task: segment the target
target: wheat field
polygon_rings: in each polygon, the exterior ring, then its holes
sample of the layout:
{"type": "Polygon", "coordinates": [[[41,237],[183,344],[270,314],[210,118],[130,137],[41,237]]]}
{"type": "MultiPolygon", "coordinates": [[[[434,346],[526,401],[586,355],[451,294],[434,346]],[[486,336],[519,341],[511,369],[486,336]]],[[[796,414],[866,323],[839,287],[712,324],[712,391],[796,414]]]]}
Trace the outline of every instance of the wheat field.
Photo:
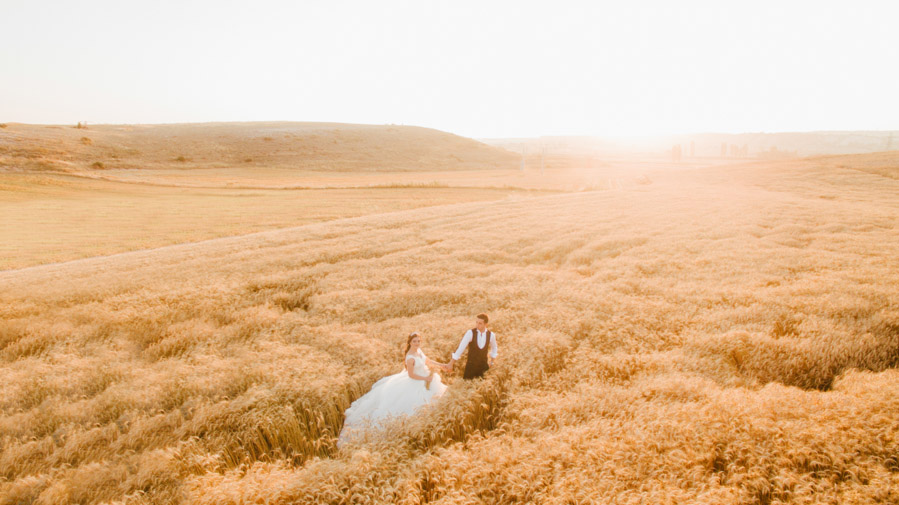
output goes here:
{"type": "Polygon", "coordinates": [[[4,504],[187,503],[193,504],[296,503],[678,503],[897,503],[899,495],[899,152],[659,171],[591,191],[465,202],[375,214],[168,247],[0,272],[0,502],[4,504]],[[417,329],[429,356],[444,361],[478,312],[487,312],[500,343],[499,362],[483,380],[465,382],[453,374],[447,395],[425,412],[350,446],[336,449],[344,409],[382,376],[400,371],[403,336],[417,329]]]}
{"type": "Polygon", "coordinates": [[[440,184],[409,185],[386,183],[378,187],[352,187],[293,189],[262,187],[235,188],[222,186],[195,187],[196,184],[209,184],[209,174],[193,174],[187,183],[179,185],[157,185],[144,180],[129,183],[66,174],[0,173],[0,211],[6,224],[0,232],[0,269],[11,269],[236,235],[364,215],[459,202],[496,200],[526,196],[534,191],[518,188],[456,187],[440,184]]]}

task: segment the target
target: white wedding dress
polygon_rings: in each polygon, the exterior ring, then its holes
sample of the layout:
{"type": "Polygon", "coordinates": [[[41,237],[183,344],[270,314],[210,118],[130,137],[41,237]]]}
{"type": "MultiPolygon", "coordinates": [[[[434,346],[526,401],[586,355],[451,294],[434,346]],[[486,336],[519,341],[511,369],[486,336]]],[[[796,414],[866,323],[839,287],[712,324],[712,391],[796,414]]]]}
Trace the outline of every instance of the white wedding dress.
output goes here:
{"type": "MultiPolygon", "coordinates": [[[[373,385],[370,391],[352,403],[345,413],[345,422],[338,440],[339,447],[368,427],[374,426],[398,417],[412,414],[419,408],[442,395],[448,387],[442,382],[439,374],[435,372],[429,388],[425,387],[424,381],[411,378],[406,369],[398,373],[382,378],[373,385]]],[[[426,365],[427,358],[421,350],[414,354],[407,354],[406,358],[414,359],[413,372],[419,376],[428,376],[431,372],[426,365]]]]}

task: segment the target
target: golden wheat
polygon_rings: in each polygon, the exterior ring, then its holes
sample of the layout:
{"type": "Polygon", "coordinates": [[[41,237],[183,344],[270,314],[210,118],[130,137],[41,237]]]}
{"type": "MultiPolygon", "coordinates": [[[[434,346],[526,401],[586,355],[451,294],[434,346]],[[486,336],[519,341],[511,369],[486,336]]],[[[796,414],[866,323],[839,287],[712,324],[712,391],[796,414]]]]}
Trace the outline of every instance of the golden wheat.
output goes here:
{"type": "Polygon", "coordinates": [[[623,189],[459,204],[342,220],[237,237],[0,273],[0,409],[0,503],[787,503],[893,503],[899,499],[899,229],[899,181],[866,171],[791,162],[652,174],[652,183],[623,189]],[[500,363],[482,380],[466,383],[453,374],[446,397],[419,414],[338,451],[336,444],[344,409],[379,378],[399,370],[402,336],[418,329],[430,356],[444,360],[480,311],[488,312],[500,343],[500,363]]]}

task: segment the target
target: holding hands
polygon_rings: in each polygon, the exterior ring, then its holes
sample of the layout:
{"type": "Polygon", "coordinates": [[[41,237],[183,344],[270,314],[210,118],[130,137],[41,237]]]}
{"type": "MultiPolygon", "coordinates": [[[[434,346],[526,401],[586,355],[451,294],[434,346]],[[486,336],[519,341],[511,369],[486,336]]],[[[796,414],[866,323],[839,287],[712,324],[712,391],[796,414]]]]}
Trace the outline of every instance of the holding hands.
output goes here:
{"type": "MultiPolygon", "coordinates": [[[[477,317],[476,327],[466,333],[456,351],[447,363],[443,363],[432,360],[423,355],[420,350],[422,338],[418,332],[410,333],[406,348],[407,368],[410,377],[424,381],[426,389],[430,390],[430,386],[436,372],[452,373],[457,359],[468,346],[480,353],[480,364],[475,366],[475,370],[470,377],[480,377],[489,368],[495,365],[497,352],[495,335],[487,329],[487,316],[480,313],[477,317]],[[414,370],[415,356],[424,357],[425,370],[420,370],[417,375],[414,370]],[[430,374],[426,376],[421,375],[426,369],[430,374]]],[[[471,353],[469,353],[469,362],[466,366],[465,378],[469,378],[469,366],[471,362],[471,353]]]]}
{"type": "Polygon", "coordinates": [[[448,363],[443,363],[427,359],[426,364],[429,368],[433,369],[437,369],[441,371],[447,372],[451,372],[453,368],[452,362],[448,363]]]}

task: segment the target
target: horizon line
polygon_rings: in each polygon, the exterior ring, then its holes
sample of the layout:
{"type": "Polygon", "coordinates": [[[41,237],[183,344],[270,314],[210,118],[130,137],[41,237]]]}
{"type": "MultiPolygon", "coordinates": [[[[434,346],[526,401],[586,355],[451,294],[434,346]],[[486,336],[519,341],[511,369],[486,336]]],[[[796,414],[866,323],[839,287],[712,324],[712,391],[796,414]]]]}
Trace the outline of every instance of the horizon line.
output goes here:
{"type": "MultiPolygon", "coordinates": [[[[735,131],[698,131],[683,133],[607,134],[589,133],[546,134],[530,135],[488,136],[479,135],[467,137],[474,139],[509,140],[544,138],[598,138],[631,139],[704,135],[746,135],[761,134],[765,135],[786,134],[836,134],[859,133],[899,133],[899,129],[869,129],[841,130],[774,130],[770,131],[762,130],[733,132],[735,131]]],[[[467,136],[458,133],[429,126],[399,123],[363,123],[332,121],[304,121],[279,119],[274,120],[224,121],[150,122],[117,123],[78,121],[71,123],[32,123],[16,121],[6,121],[0,123],[7,126],[14,125],[77,128],[79,124],[98,126],[190,126],[215,125],[258,124],[288,124],[366,126],[379,127],[377,126],[422,128],[463,136],[467,136]]]]}

